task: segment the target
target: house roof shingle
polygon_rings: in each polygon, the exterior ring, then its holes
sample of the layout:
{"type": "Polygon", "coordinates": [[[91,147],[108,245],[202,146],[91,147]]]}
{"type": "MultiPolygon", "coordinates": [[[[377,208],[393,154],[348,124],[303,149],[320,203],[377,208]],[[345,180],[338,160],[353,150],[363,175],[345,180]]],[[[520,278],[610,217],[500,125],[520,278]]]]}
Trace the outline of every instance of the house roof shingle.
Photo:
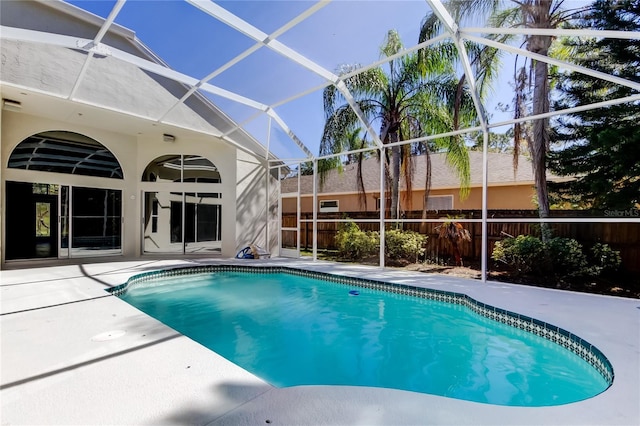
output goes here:
{"type": "MultiPolygon", "coordinates": [[[[533,184],[533,175],[530,159],[520,155],[518,170],[514,171],[512,154],[488,153],[488,184],[492,186],[533,184]]],[[[344,166],[342,173],[332,169],[326,176],[322,186],[318,183],[318,193],[350,193],[358,191],[357,182],[357,163],[344,166]]],[[[459,188],[460,181],[454,168],[446,163],[446,154],[431,154],[432,170],[432,189],[459,188]]],[[[362,172],[364,184],[366,192],[379,192],[380,184],[380,169],[378,159],[370,158],[363,161],[362,172]]],[[[425,188],[426,167],[425,156],[414,156],[412,163],[414,170],[412,185],[414,190],[420,190],[425,188]]],[[[470,151],[471,187],[477,187],[482,185],[482,152],[470,151]]],[[[313,175],[300,176],[300,193],[305,195],[313,192],[313,175]]],[[[296,192],[297,177],[282,179],[281,186],[281,193],[287,193],[296,192]]],[[[546,177],[550,180],[562,179],[548,173],[546,177]]],[[[401,181],[401,188],[406,187],[401,181]]]]}

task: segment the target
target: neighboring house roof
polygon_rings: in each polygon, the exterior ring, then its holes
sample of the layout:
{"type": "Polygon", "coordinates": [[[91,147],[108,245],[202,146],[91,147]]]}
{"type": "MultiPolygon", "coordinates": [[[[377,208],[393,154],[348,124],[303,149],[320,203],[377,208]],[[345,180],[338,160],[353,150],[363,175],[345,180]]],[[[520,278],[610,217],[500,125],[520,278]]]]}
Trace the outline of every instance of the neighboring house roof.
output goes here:
{"type": "MultiPolygon", "coordinates": [[[[518,170],[514,171],[512,154],[488,153],[488,185],[493,186],[516,185],[533,185],[533,176],[531,162],[525,156],[520,156],[518,170]]],[[[353,193],[358,191],[357,180],[357,163],[344,166],[342,173],[337,170],[332,170],[326,175],[323,185],[317,184],[318,193],[353,193]]],[[[454,168],[446,163],[446,154],[431,154],[432,171],[431,175],[432,181],[431,189],[460,188],[460,180],[454,168]]],[[[362,172],[365,192],[380,192],[380,166],[377,158],[370,158],[363,161],[362,172]]],[[[425,156],[414,156],[413,161],[414,174],[412,182],[413,190],[421,190],[425,189],[426,167],[425,156]]],[[[482,152],[470,151],[471,187],[482,186],[482,152]]],[[[300,176],[300,194],[310,194],[313,190],[313,176],[300,176]]],[[[297,184],[297,177],[282,179],[280,192],[285,193],[296,192],[297,184]]],[[[567,179],[553,175],[547,172],[547,180],[556,180],[567,179]]],[[[406,187],[401,180],[401,188],[406,187]]]]}
{"type": "Polygon", "coordinates": [[[2,65],[0,77],[3,98],[28,90],[33,91],[30,105],[23,105],[22,112],[68,121],[71,117],[72,102],[100,108],[104,111],[121,114],[110,119],[106,112],[93,119],[95,125],[122,131],[127,124],[121,113],[155,122],[159,120],[171,126],[217,136],[230,132],[228,139],[251,152],[263,154],[264,150],[261,144],[245,132],[238,129],[236,123],[204,96],[196,91],[183,102],[177,103],[190,89],[185,85],[161,76],[119,58],[124,57],[137,58],[144,63],[166,67],[165,63],[139,40],[132,31],[114,24],[105,35],[101,44],[107,46],[91,59],[91,64],[83,75],[83,67],[88,56],[87,50],[105,20],[70,4],[59,1],[2,1],[0,7],[0,23],[2,27],[2,41],[1,45],[2,65]],[[70,103],[66,111],[61,104],[44,106],[45,99],[35,101],[35,97],[43,94],[51,97],[59,103],[66,101],[70,103]],[[79,76],[83,76],[80,85],[73,91],[79,76]]]}

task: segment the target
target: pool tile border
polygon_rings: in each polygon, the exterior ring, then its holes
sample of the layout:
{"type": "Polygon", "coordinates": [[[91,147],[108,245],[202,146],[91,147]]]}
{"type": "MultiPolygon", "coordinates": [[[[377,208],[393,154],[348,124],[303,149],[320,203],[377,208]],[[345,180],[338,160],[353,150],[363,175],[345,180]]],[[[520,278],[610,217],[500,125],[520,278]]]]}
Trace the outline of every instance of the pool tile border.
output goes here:
{"type": "Polygon", "coordinates": [[[287,267],[277,266],[215,265],[184,267],[147,272],[133,276],[126,283],[107,289],[112,295],[118,296],[126,292],[129,287],[148,287],[157,285],[157,279],[200,274],[208,274],[218,272],[286,273],[293,275],[322,279],[331,282],[363,288],[373,289],[460,305],[468,308],[477,314],[487,318],[537,335],[549,341],[562,346],[585,360],[611,385],[614,379],[614,373],[612,365],[600,350],[585,340],[557,326],[523,315],[482,303],[464,294],[386,282],[364,278],[341,276],[319,271],[310,271],[287,267]]]}

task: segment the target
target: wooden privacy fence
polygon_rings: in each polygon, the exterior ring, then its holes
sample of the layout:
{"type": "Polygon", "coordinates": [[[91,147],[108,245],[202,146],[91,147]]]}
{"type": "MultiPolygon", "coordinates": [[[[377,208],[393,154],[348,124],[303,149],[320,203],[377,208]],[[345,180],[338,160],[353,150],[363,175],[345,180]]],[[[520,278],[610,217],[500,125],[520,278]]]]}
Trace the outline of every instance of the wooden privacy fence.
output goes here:
{"type": "MultiPolygon", "coordinates": [[[[550,224],[554,236],[573,238],[580,242],[583,246],[588,247],[597,242],[609,244],[613,249],[620,251],[624,269],[633,272],[640,272],[640,223],[626,222],[616,223],[559,222],[550,224]]],[[[318,227],[317,246],[319,250],[331,250],[336,248],[335,237],[340,224],[335,222],[322,222],[322,220],[351,219],[363,230],[379,231],[379,222],[358,222],[359,219],[375,220],[379,218],[379,212],[344,212],[340,213],[318,213],[318,227]]],[[[453,254],[448,244],[438,238],[438,228],[442,222],[428,222],[426,223],[407,223],[401,224],[402,229],[423,233],[429,236],[426,246],[426,258],[434,260],[451,258],[453,254]]],[[[507,236],[528,235],[538,236],[540,227],[538,223],[497,222],[487,224],[488,232],[488,254],[492,252],[495,242],[503,239],[507,236]]],[[[470,232],[471,241],[460,246],[464,261],[479,261],[481,257],[482,243],[482,223],[466,222],[461,224],[470,232]]],[[[311,250],[313,245],[313,217],[311,213],[302,213],[301,217],[300,230],[300,239],[301,249],[311,250]]],[[[427,220],[454,217],[472,219],[481,219],[481,210],[450,210],[448,211],[428,212],[427,220]]],[[[488,215],[491,219],[508,218],[536,218],[538,214],[537,210],[489,210],[488,215]]],[[[552,218],[569,218],[592,217],[593,212],[583,211],[564,210],[552,212],[552,218]]],[[[283,247],[295,247],[297,237],[294,232],[282,232],[283,247]]],[[[285,213],[282,217],[282,227],[296,227],[296,213],[285,213]]],[[[405,219],[419,219],[423,216],[420,210],[405,213],[405,219]]],[[[393,225],[387,222],[387,229],[393,225]]]]}

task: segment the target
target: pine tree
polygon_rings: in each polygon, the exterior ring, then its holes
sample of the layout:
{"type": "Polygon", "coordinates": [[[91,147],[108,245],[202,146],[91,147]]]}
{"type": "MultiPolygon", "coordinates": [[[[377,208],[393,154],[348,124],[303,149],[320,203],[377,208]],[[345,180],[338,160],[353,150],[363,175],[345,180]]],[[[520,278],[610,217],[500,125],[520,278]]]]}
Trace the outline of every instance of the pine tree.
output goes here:
{"type": "MultiPolygon", "coordinates": [[[[563,116],[557,120],[552,140],[555,146],[561,145],[562,149],[554,150],[549,157],[549,169],[558,175],[577,176],[576,180],[549,185],[554,201],[573,201],[584,207],[599,209],[627,209],[636,207],[640,201],[640,102],[636,101],[563,116]]],[[[640,39],[627,40],[610,38],[592,38],[588,39],[569,39],[563,42],[573,50],[576,62],[580,65],[633,81],[640,81],[640,39]]],[[[570,72],[559,75],[558,100],[554,106],[556,110],[626,97],[638,93],[630,88],[575,72],[570,72]]],[[[579,26],[586,28],[626,31],[640,31],[640,0],[597,0],[579,26]]]]}

